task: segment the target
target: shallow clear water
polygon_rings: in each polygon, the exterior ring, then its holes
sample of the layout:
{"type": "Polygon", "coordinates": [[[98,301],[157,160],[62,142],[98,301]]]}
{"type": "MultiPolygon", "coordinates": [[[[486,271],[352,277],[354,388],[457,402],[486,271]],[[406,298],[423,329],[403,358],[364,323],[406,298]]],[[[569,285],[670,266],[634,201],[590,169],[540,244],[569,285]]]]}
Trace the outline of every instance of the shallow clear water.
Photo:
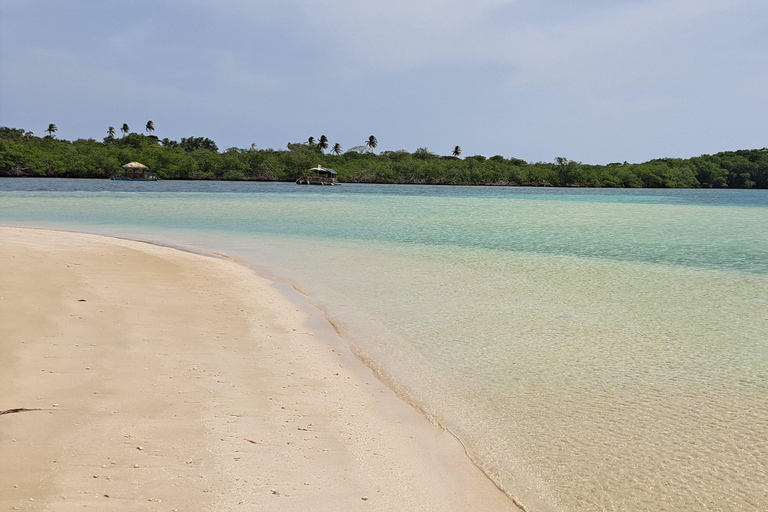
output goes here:
{"type": "Polygon", "coordinates": [[[535,510],[764,510],[768,497],[768,191],[658,190],[603,190],[345,185],[338,187],[300,187],[292,184],[180,182],[140,183],[82,180],[0,179],[0,224],[81,230],[227,252],[296,285],[341,325],[351,346],[401,392],[461,437],[478,464],[500,485],[535,510]]]}

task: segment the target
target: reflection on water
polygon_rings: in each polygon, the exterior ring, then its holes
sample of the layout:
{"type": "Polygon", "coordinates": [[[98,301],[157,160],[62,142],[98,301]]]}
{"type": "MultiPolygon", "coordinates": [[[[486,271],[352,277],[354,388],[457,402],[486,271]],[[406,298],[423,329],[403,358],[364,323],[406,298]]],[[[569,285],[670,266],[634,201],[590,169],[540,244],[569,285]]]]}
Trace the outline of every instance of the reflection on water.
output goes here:
{"type": "Polygon", "coordinates": [[[163,189],[118,187],[105,181],[61,180],[0,180],[0,223],[78,229],[226,251],[296,284],[343,326],[350,343],[398,389],[463,438],[474,458],[498,483],[528,503],[549,510],[762,510],[768,499],[768,269],[768,194],[764,191],[628,191],[451,187],[342,186],[320,190],[281,184],[199,183],[162,182],[163,189]]]}

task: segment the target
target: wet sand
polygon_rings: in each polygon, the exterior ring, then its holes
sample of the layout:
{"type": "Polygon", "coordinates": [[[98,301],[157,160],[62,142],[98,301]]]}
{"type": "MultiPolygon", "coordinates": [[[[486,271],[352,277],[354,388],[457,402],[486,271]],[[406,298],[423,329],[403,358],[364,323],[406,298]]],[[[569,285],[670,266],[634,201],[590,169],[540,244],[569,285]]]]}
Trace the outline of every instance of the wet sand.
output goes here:
{"type": "Polygon", "coordinates": [[[71,510],[87,508],[117,510],[367,510],[514,511],[521,510],[468,460],[461,445],[451,434],[435,426],[378,381],[369,369],[353,358],[320,312],[279,292],[271,282],[225,257],[215,258],[137,242],[81,234],[0,227],[0,411],[27,409],[0,415],[0,510],[71,510]]]}

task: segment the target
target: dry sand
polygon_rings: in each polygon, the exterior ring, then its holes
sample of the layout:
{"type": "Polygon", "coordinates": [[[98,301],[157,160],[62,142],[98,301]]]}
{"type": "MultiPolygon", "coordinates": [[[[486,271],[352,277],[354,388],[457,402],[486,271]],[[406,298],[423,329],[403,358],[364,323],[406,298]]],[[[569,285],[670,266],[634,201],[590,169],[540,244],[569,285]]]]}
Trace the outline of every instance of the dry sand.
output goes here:
{"type": "Polygon", "coordinates": [[[461,445],[448,433],[429,422],[380,383],[367,368],[351,356],[320,313],[281,294],[270,282],[226,258],[213,258],[137,242],[80,234],[0,227],[0,410],[40,409],[0,414],[0,510],[150,510],[443,511],[520,510],[467,459],[461,445]]]}

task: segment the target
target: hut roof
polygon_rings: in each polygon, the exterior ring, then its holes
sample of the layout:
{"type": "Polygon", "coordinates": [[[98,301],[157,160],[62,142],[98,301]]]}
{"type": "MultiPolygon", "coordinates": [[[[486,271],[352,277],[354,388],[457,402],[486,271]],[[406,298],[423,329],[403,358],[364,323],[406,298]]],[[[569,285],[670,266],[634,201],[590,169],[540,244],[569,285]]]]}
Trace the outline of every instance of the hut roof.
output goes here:
{"type": "Polygon", "coordinates": [[[129,163],[122,166],[123,169],[130,170],[141,170],[143,171],[148,170],[148,167],[138,162],[133,161],[129,163]]]}
{"type": "Polygon", "coordinates": [[[320,165],[319,165],[315,168],[313,168],[309,170],[313,171],[318,174],[322,174],[335,175],[337,174],[337,172],[330,168],[325,168],[320,165]]]}

